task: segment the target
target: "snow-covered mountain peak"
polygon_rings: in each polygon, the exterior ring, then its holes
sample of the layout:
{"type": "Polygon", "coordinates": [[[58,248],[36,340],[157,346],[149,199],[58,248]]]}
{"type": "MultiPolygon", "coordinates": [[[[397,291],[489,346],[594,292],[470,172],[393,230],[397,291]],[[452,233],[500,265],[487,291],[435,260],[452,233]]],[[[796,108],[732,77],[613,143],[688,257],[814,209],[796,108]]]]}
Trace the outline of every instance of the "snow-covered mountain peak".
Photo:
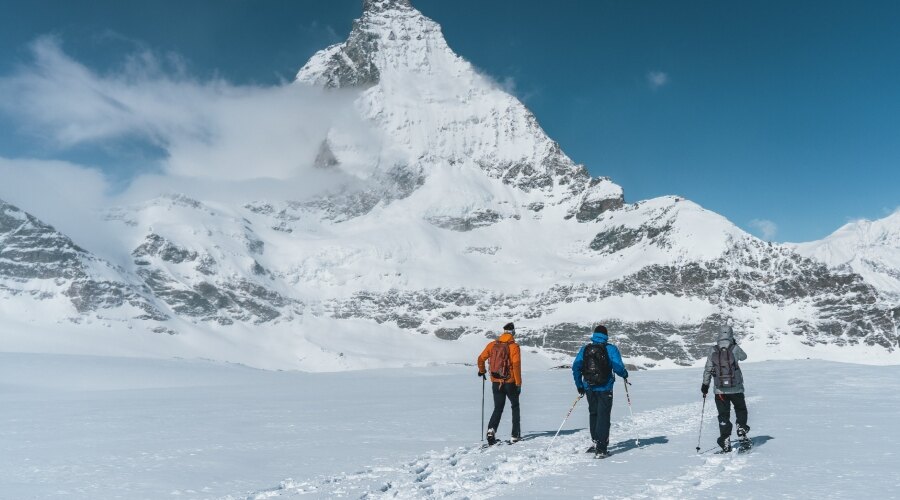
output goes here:
{"type": "Polygon", "coordinates": [[[664,196],[627,205],[620,209],[604,213],[598,220],[601,230],[591,243],[591,249],[607,254],[628,253],[639,259],[643,265],[653,262],[662,263],[717,259],[739,242],[756,240],[752,236],[743,231],[725,218],[691,201],[678,196],[664,196]]]}
{"type": "MultiPolygon", "coordinates": [[[[334,178],[314,196],[293,192],[290,199],[259,199],[252,202],[171,194],[104,212],[110,240],[97,256],[23,210],[0,203],[0,332],[23,332],[10,347],[26,350],[39,328],[67,339],[95,332],[95,325],[168,334],[163,338],[126,334],[122,352],[160,345],[158,352],[217,357],[261,366],[324,370],[406,365],[421,360],[460,362],[500,325],[515,319],[522,345],[559,361],[578,351],[593,323],[607,323],[631,363],[645,367],[692,363],[703,357],[719,326],[729,320],[741,333],[742,345],[758,345],[761,357],[805,356],[843,346],[866,348],[883,359],[896,358],[896,306],[888,306],[875,288],[847,269],[832,269],[779,245],[753,238],[721,216],[681,197],[667,196],[625,205],[620,187],[574,163],[544,131],[527,108],[450,49],[438,25],[404,1],[370,0],[345,42],[320,51],[298,72],[298,84],[349,88],[360,120],[340,121],[321,144],[317,166],[334,178]]],[[[841,230],[873,249],[897,261],[896,219],[887,224],[861,224],[841,230]]],[[[882,267],[889,278],[900,267],[897,263],[882,267]]]]}
{"type": "MultiPolygon", "coordinates": [[[[833,245],[831,249],[836,249],[834,243],[839,242],[845,242],[852,243],[860,247],[873,247],[892,246],[900,249],[900,209],[885,217],[874,221],[865,219],[851,222],[841,227],[824,240],[833,245]]],[[[838,259],[846,259],[852,256],[846,255],[834,255],[838,259]]]]}
{"type": "Polygon", "coordinates": [[[408,9],[412,8],[409,0],[364,0],[363,5],[364,13],[375,13],[392,9],[408,9]]]}
{"type": "Polygon", "coordinates": [[[439,25],[413,8],[407,0],[370,0],[365,2],[363,16],[356,20],[346,42],[334,45],[315,54],[297,74],[298,81],[331,87],[363,87],[376,84],[386,78],[406,76],[410,73],[435,74],[464,72],[468,64],[450,50],[444,38],[439,25]]]}
{"type": "Polygon", "coordinates": [[[869,282],[896,302],[900,302],[900,209],[888,216],[874,221],[862,220],[850,222],[822,240],[792,245],[798,253],[825,263],[831,267],[849,269],[861,275],[869,282]]]}
{"type": "MultiPolygon", "coordinates": [[[[338,169],[342,164],[371,163],[388,178],[401,177],[414,187],[421,186],[437,165],[455,165],[481,173],[485,183],[495,178],[524,192],[539,191],[545,205],[567,205],[565,213],[581,222],[595,219],[603,211],[621,206],[623,202],[622,188],[605,178],[592,178],[583,166],[575,164],[541,128],[533,114],[520,102],[450,49],[438,25],[404,1],[368,1],[362,17],[356,21],[347,41],[327,48],[314,55],[297,74],[297,82],[328,87],[349,87],[363,89],[355,104],[362,117],[380,132],[380,144],[374,149],[343,130],[332,130],[327,139],[327,147],[338,169]]],[[[412,189],[402,189],[406,196],[412,189]]]]}

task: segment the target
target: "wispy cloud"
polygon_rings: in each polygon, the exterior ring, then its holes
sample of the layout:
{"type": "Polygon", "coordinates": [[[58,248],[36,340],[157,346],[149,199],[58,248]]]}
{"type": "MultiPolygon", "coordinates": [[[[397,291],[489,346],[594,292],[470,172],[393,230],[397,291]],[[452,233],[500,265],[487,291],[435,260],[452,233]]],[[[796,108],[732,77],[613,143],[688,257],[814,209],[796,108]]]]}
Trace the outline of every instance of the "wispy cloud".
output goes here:
{"type": "Polygon", "coordinates": [[[313,20],[308,24],[299,26],[299,31],[303,34],[313,39],[323,41],[328,45],[335,43],[341,40],[341,38],[330,24],[321,24],[318,20],[313,20]]]}
{"type": "Polygon", "coordinates": [[[668,84],[669,82],[669,76],[667,73],[660,71],[651,71],[647,73],[646,78],[647,82],[651,89],[656,90],[668,84]]]}
{"type": "Polygon", "coordinates": [[[513,76],[508,75],[501,78],[495,77],[483,69],[475,67],[475,69],[478,74],[485,79],[488,84],[506,93],[514,96],[522,102],[527,103],[534,97],[540,93],[538,89],[524,90],[520,87],[518,80],[513,76]]]}
{"type": "Polygon", "coordinates": [[[33,63],[8,76],[0,78],[0,109],[13,118],[19,127],[43,138],[50,147],[62,149],[136,138],[163,149],[167,154],[161,168],[168,175],[225,180],[265,178],[285,179],[301,174],[311,166],[322,141],[333,127],[360,120],[352,107],[353,95],[290,84],[271,86],[236,86],[222,80],[199,81],[186,75],[185,66],[171,56],[159,57],[149,51],[141,51],[128,57],[119,72],[100,75],[64,54],[57,39],[46,37],[32,43],[33,63]]]}
{"type": "Polygon", "coordinates": [[[160,55],[140,47],[125,58],[117,70],[100,74],[63,53],[59,40],[47,36],[32,43],[33,61],[6,75],[0,75],[0,122],[29,134],[43,146],[42,157],[63,156],[69,150],[133,148],[135,142],[163,152],[156,174],[128,172],[125,187],[103,174],[114,169],[109,165],[88,165],[69,162],[5,157],[0,150],[0,197],[38,216],[95,251],[106,241],[97,213],[108,206],[138,202],[167,193],[182,193],[208,201],[299,200],[332,188],[358,186],[372,176],[377,162],[347,160],[336,169],[321,170],[313,167],[323,140],[335,133],[361,159],[367,151],[379,151],[379,138],[354,107],[355,91],[327,91],[293,83],[269,86],[239,86],[220,79],[202,80],[189,76],[186,64],[176,55],[160,55]]]}
{"type": "Polygon", "coordinates": [[[776,223],[770,220],[762,219],[754,219],[749,222],[750,227],[754,229],[761,238],[765,240],[770,241],[774,238],[778,231],[778,227],[776,223]]]}

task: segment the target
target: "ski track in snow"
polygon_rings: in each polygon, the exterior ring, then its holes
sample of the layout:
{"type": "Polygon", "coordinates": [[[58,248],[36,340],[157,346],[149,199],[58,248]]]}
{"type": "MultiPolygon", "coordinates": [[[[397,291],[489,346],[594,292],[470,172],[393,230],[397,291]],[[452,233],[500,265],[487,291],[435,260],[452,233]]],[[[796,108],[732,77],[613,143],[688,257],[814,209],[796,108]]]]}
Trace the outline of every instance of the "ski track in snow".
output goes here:
{"type": "Polygon", "coordinates": [[[663,485],[650,485],[644,492],[624,498],[642,499],[646,498],[661,499],[679,499],[693,496],[698,490],[703,491],[719,484],[733,482],[740,470],[744,468],[748,462],[749,454],[741,455],[735,453],[705,456],[701,465],[690,468],[687,473],[668,481],[663,485]]]}
{"type": "MultiPolygon", "coordinates": [[[[666,480],[663,485],[651,484],[641,493],[624,497],[638,499],[652,498],[657,499],[679,499],[688,497],[699,491],[703,491],[722,483],[731,483],[740,478],[738,473],[748,464],[749,454],[739,454],[735,451],[728,454],[714,454],[713,451],[707,450],[699,456],[702,460],[702,464],[688,468],[686,472],[677,477],[666,480]]],[[[748,403],[755,404],[763,398],[758,396],[745,399],[748,403]]],[[[704,424],[711,415],[713,420],[717,417],[714,410],[704,416],[704,424]]]]}
{"type": "MultiPolygon", "coordinates": [[[[286,479],[277,487],[253,493],[244,498],[254,500],[291,496],[338,497],[367,499],[408,498],[487,498],[501,494],[508,486],[571,470],[573,466],[595,465],[592,455],[584,453],[589,440],[587,430],[557,436],[548,454],[552,433],[526,434],[521,442],[514,445],[502,444],[488,449],[478,445],[429,452],[397,467],[373,467],[360,471],[300,481],[286,479]]],[[[615,461],[617,448],[624,453],[638,453],[643,446],[636,449],[622,444],[643,436],[673,436],[697,431],[701,403],[697,402],[641,412],[614,425],[611,430],[612,455],[607,461],[615,461]]],[[[626,498],[682,498],[694,490],[705,490],[723,481],[728,481],[746,465],[749,455],[702,455],[702,463],[659,485],[650,485],[645,491],[626,498]]],[[[706,412],[705,421],[715,417],[714,412],[706,412]]],[[[747,398],[752,403],[762,398],[747,398]]]]}

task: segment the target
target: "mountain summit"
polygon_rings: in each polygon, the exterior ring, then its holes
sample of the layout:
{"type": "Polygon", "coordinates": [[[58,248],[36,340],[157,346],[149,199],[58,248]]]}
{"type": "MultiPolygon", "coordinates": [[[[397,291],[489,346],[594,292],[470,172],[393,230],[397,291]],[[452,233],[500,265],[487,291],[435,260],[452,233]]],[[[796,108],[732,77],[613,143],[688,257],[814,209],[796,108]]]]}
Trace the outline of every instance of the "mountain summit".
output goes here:
{"type": "Polygon", "coordinates": [[[800,254],[823,262],[832,267],[845,269],[859,274],[884,294],[892,298],[900,311],[900,209],[880,220],[861,220],[848,223],[821,241],[798,244],[794,247],[800,254]]]}
{"type": "MultiPolygon", "coordinates": [[[[540,203],[566,206],[565,215],[582,222],[595,219],[602,212],[623,205],[623,189],[606,178],[591,178],[584,166],[575,164],[543,130],[532,113],[519,101],[452,51],[444,38],[439,25],[412,7],[408,1],[392,0],[366,1],[364,15],[355,22],[347,41],[330,47],[314,55],[298,73],[296,81],[320,86],[361,89],[356,107],[364,119],[373,124],[379,133],[379,151],[364,160],[381,166],[396,177],[422,185],[434,169],[472,170],[483,173],[487,180],[496,179],[525,193],[540,193],[520,200],[526,204],[540,203]]],[[[335,157],[337,164],[358,162],[365,147],[344,131],[335,130],[329,135],[327,147],[335,157]]]]}

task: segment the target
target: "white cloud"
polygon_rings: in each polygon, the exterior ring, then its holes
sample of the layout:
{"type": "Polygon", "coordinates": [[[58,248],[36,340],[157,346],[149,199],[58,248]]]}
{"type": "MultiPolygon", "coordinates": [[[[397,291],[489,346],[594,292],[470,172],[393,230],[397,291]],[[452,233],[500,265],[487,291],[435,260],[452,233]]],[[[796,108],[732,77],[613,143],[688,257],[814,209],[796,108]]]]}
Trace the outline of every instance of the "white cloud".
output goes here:
{"type": "Polygon", "coordinates": [[[98,170],[60,161],[28,160],[12,160],[0,157],[0,199],[12,204],[44,221],[71,237],[77,244],[93,249],[102,249],[110,239],[109,228],[100,224],[98,211],[109,199],[110,186],[102,173],[98,170]]]}
{"type": "Polygon", "coordinates": [[[669,83],[669,77],[667,73],[660,71],[649,71],[646,76],[647,82],[651,89],[655,90],[661,88],[669,83]]]}
{"type": "Polygon", "coordinates": [[[749,222],[750,227],[754,229],[760,235],[762,239],[770,241],[774,238],[778,230],[777,224],[771,220],[761,219],[754,219],[749,222]]]}
{"type": "Polygon", "coordinates": [[[95,145],[135,137],[162,148],[168,155],[161,165],[165,174],[186,177],[236,180],[266,178],[287,179],[309,172],[321,143],[330,129],[360,120],[352,105],[355,94],[348,91],[327,91],[298,84],[271,86],[236,86],[221,80],[201,82],[185,76],[184,66],[177,57],[168,56],[161,58],[148,51],[141,51],[129,57],[120,71],[107,75],[98,74],[63,53],[57,39],[44,37],[31,44],[35,62],[10,76],[0,78],[0,109],[17,120],[20,127],[45,139],[50,146],[63,149],[86,144],[95,145]]]}
{"type": "MultiPolygon", "coordinates": [[[[317,169],[312,166],[323,140],[332,132],[351,140],[357,156],[379,147],[379,138],[354,107],[355,91],[323,90],[297,84],[266,86],[237,86],[221,80],[199,81],[186,74],[186,64],[176,55],[159,57],[144,48],[127,57],[119,71],[101,75],[66,55],[55,38],[41,38],[32,44],[33,62],[6,76],[0,76],[0,108],[5,126],[14,126],[37,137],[48,148],[47,157],[72,147],[114,147],[125,138],[130,145],[134,139],[159,148],[165,153],[156,174],[127,173],[128,186],[116,188],[99,167],[68,162],[3,157],[0,151],[0,197],[54,226],[90,250],[102,254],[115,235],[104,234],[108,225],[101,222],[103,208],[140,202],[168,193],[181,193],[207,201],[244,202],[258,200],[300,200],[333,188],[360,186],[378,165],[342,163],[338,169],[317,169]]],[[[115,261],[117,256],[103,255],[115,261]]]]}
{"type": "Polygon", "coordinates": [[[520,88],[519,83],[514,76],[506,76],[499,78],[495,77],[482,68],[474,67],[476,73],[482,77],[487,84],[497,89],[515,97],[522,102],[527,103],[535,96],[539,94],[539,91],[535,89],[527,91],[520,88]]]}

